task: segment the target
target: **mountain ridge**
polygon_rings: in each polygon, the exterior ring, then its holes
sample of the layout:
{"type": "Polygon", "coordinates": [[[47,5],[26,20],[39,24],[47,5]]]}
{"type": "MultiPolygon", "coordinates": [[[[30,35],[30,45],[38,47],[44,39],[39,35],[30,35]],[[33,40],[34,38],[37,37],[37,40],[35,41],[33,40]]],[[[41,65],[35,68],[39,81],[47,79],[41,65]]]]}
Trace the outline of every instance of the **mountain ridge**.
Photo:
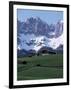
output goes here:
{"type": "MultiPolygon", "coordinates": [[[[58,46],[59,48],[61,44],[63,47],[63,21],[59,21],[55,24],[48,25],[47,23],[43,21],[39,18],[35,18],[31,17],[32,18],[28,18],[25,22],[20,22],[18,19],[17,24],[17,45],[18,43],[17,49],[20,50],[24,49],[30,51],[28,50],[32,50],[31,49],[36,51],[37,52],[40,48],[45,47],[49,47],[53,49],[54,50],[58,49],[58,46]]],[[[63,51],[63,48],[62,49],[63,51]]]]}

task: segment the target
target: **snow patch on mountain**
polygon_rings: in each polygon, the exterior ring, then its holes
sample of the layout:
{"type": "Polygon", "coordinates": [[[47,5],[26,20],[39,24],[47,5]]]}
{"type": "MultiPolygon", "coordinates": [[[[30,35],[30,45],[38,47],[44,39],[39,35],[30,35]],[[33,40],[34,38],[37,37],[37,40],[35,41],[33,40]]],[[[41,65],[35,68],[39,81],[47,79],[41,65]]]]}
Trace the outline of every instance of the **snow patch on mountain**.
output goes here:
{"type": "Polygon", "coordinates": [[[61,45],[63,45],[63,34],[57,38],[54,38],[50,40],[52,41],[48,44],[51,44],[49,46],[54,49],[56,49],[61,45]]]}
{"type": "Polygon", "coordinates": [[[19,38],[21,42],[20,43],[18,46],[19,51],[20,50],[24,49],[27,50],[31,50],[31,49],[36,51],[36,52],[41,48],[44,46],[49,47],[53,48],[51,49],[56,49],[57,48],[61,45],[63,45],[63,34],[57,38],[48,38],[45,36],[39,36],[37,38],[34,34],[28,35],[30,34],[24,35],[26,34],[20,34],[19,38]]]}

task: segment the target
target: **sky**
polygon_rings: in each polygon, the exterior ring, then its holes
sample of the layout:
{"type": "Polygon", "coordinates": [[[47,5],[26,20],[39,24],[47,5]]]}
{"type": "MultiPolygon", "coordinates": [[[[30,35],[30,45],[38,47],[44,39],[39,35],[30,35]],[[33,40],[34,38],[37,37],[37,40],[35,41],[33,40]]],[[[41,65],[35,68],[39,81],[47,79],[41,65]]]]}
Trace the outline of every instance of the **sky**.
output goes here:
{"type": "Polygon", "coordinates": [[[58,22],[59,20],[63,20],[63,11],[57,11],[43,10],[39,10],[25,9],[17,9],[17,16],[18,20],[20,20],[22,22],[26,21],[28,19],[26,18],[35,17],[35,18],[38,17],[49,24],[54,24],[58,22]]]}

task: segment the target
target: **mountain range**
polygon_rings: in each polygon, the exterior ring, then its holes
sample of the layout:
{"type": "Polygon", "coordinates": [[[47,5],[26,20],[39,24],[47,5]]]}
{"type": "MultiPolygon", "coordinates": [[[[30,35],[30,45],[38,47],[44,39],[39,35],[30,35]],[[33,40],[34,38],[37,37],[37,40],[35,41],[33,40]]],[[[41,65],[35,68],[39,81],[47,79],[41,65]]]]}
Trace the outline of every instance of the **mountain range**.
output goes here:
{"type": "Polygon", "coordinates": [[[60,53],[62,51],[63,53],[63,22],[64,21],[60,20],[54,24],[49,25],[49,24],[38,17],[35,18],[33,17],[29,18],[27,18],[27,20],[22,22],[18,20],[17,21],[17,49],[20,50],[27,50],[25,51],[35,50],[35,52],[37,52],[43,47],[51,48],[53,51],[58,51],[59,49],[60,53]]]}

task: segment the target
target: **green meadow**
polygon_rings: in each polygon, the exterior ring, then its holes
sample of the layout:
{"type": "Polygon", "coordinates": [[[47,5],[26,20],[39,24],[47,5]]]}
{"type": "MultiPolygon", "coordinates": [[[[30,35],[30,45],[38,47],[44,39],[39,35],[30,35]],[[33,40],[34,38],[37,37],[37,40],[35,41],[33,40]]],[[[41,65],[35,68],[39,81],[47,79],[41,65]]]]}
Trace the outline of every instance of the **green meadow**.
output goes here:
{"type": "Polygon", "coordinates": [[[17,80],[31,80],[46,79],[50,79],[63,78],[63,54],[51,54],[47,55],[43,55],[45,56],[41,55],[39,56],[25,57],[21,57],[17,59],[17,80]]]}

